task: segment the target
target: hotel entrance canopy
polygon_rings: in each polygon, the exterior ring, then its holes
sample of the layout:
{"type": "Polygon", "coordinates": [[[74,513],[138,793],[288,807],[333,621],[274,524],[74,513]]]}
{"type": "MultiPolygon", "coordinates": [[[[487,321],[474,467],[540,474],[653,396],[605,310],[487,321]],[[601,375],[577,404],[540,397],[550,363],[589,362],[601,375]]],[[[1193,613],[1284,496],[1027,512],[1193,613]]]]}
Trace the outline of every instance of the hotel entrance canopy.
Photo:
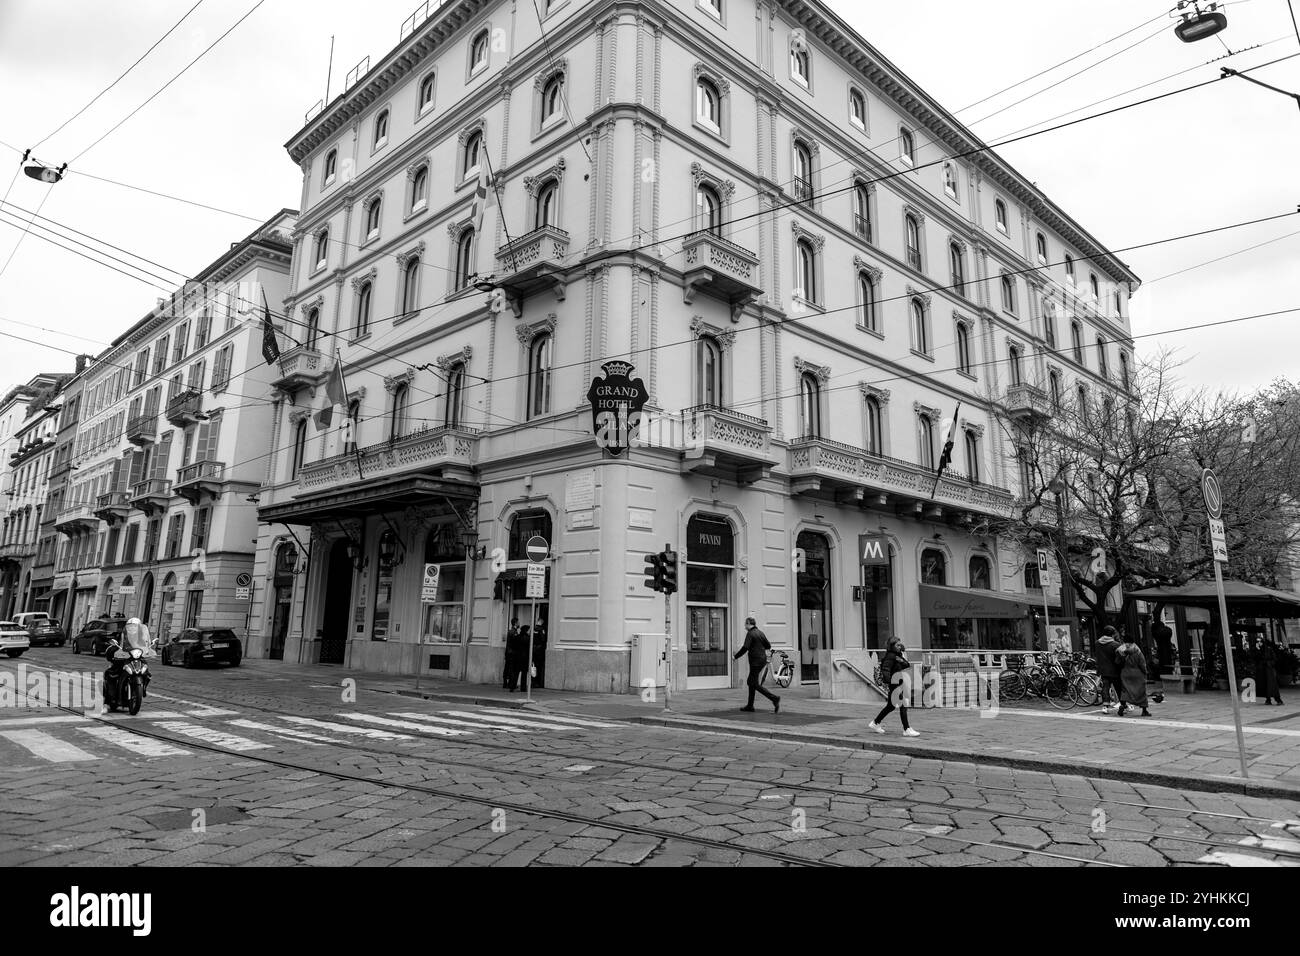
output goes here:
{"type": "Polygon", "coordinates": [[[259,509],[258,514],[260,522],[308,525],[321,521],[363,517],[384,512],[392,512],[415,506],[444,506],[449,502],[454,504],[478,500],[479,484],[418,475],[381,478],[366,482],[317,491],[259,509]]]}

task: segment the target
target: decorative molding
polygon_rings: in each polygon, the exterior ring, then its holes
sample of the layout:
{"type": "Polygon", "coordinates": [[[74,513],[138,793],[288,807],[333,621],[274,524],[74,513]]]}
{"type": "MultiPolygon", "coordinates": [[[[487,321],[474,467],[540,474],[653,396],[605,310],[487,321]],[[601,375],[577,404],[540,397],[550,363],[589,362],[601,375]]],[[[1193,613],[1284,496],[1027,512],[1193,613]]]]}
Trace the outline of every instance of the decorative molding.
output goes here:
{"type": "Polygon", "coordinates": [[[879,268],[865,259],[856,254],[852,260],[856,271],[866,271],[878,288],[883,278],[883,271],[879,268]]]}
{"type": "Polygon", "coordinates": [[[716,339],[723,350],[727,351],[731,349],[735,342],[735,330],[724,330],[706,322],[701,315],[694,315],[689,326],[692,335],[697,339],[706,336],[716,339]]]}
{"type": "Polygon", "coordinates": [[[554,179],[558,182],[562,181],[566,167],[566,160],[562,156],[554,165],[534,176],[527,176],[522,179],[525,190],[529,196],[535,196],[538,187],[547,180],[554,179]]]}
{"type": "Polygon", "coordinates": [[[910,203],[904,203],[903,210],[905,216],[911,214],[917,221],[918,227],[924,227],[926,219],[925,213],[910,203]]]}
{"type": "Polygon", "coordinates": [[[971,422],[964,418],[960,420],[960,426],[962,430],[972,433],[978,438],[982,438],[985,431],[985,425],[971,422]]]}
{"type": "Polygon", "coordinates": [[[808,372],[815,376],[820,384],[824,385],[828,382],[830,375],[830,368],[827,366],[820,366],[809,362],[796,355],[793,360],[796,373],[799,377],[808,372]]]}
{"type": "MultiPolygon", "coordinates": [[[[298,306],[304,321],[313,308],[323,311],[325,302],[324,296],[319,294],[314,298],[302,303],[298,306]]],[[[212,334],[212,330],[210,330],[210,338],[216,338],[212,334]]]]}
{"type": "Polygon", "coordinates": [[[364,400],[367,390],[366,386],[361,386],[361,387],[351,390],[348,396],[348,402],[349,406],[353,402],[361,402],[364,400]]]}
{"type": "Polygon", "coordinates": [[[724,180],[708,172],[698,161],[693,161],[690,167],[694,192],[696,192],[701,184],[708,184],[718,192],[720,199],[724,205],[730,202],[735,190],[735,182],[729,179],[724,180]]]}
{"type": "Polygon", "coordinates": [[[964,240],[954,235],[950,235],[949,241],[951,245],[956,246],[960,254],[964,257],[967,253],[968,249],[967,244],[964,240]]]}
{"type": "Polygon", "coordinates": [[[399,270],[404,270],[410,261],[417,258],[422,260],[426,246],[425,242],[422,240],[406,252],[397,254],[395,258],[398,264],[399,270]]]}
{"type": "Polygon", "coordinates": [[[553,76],[560,75],[563,79],[567,79],[568,73],[568,63],[567,58],[562,58],[547,65],[549,67],[535,75],[534,86],[537,91],[541,92],[546,84],[553,76]]]}
{"type": "Polygon", "coordinates": [[[955,323],[966,326],[968,330],[973,332],[975,328],[975,324],[974,319],[963,314],[957,310],[953,310],[952,315],[955,323]]]}
{"type": "Polygon", "coordinates": [[[385,389],[389,394],[393,394],[399,386],[404,385],[409,386],[414,378],[415,370],[409,367],[406,371],[390,376],[385,376],[383,380],[385,389]]]}
{"type": "Polygon", "coordinates": [[[707,79],[715,86],[722,97],[726,97],[729,93],[731,83],[715,70],[702,62],[697,62],[693,68],[692,85],[693,89],[701,77],[707,79]]]}
{"type": "Polygon", "coordinates": [[[350,281],[351,286],[355,294],[359,294],[361,290],[361,286],[367,282],[374,282],[377,277],[377,268],[373,266],[366,272],[359,274],[350,281]]]}
{"type": "Polygon", "coordinates": [[[461,350],[440,356],[435,360],[435,364],[439,369],[446,370],[456,364],[462,364],[467,365],[472,355],[472,346],[466,345],[461,350]]]}
{"type": "Polygon", "coordinates": [[[451,243],[454,250],[456,244],[464,232],[473,228],[473,222],[469,219],[461,221],[453,221],[448,224],[447,231],[451,243]]]}
{"type": "Polygon", "coordinates": [[[820,153],[820,146],[818,142],[812,135],[797,127],[792,130],[792,149],[794,141],[802,141],[813,157],[818,157],[820,153]]]}
{"type": "Polygon", "coordinates": [[[926,417],[933,422],[939,421],[940,415],[940,409],[933,407],[924,405],[919,401],[914,401],[913,406],[914,410],[918,416],[926,417]]]}
{"type": "Polygon", "coordinates": [[[291,424],[296,425],[310,417],[311,411],[306,409],[291,411],[288,417],[291,424]]]}
{"type": "Polygon", "coordinates": [[[913,298],[920,299],[928,313],[930,309],[931,297],[930,293],[921,292],[908,284],[905,288],[905,296],[910,299],[913,298]]]}
{"type": "Polygon", "coordinates": [[[528,347],[538,335],[545,333],[553,333],[557,325],[557,313],[550,313],[546,318],[537,322],[518,326],[515,331],[519,341],[523,346],[528,347]]]}
{"type": "Polygon", "coordinates": [[[431,158],[428,154],[409,164],[406,169],[406,177],[408,182],[412,182],[421,168],[431,168],[431,158]]]}
{"type": "Polygon", "coordinates": [[[471,135],[476,132],[485,135],[486,123],[485,119],[480,118],[464,127],[458,134],[457,139],[459,146],[463,147],[471,135]]]}
{"type": "Polygon", "coordinates": [[[793,220],[791,223],[792,230],[796,239],[805,238],[812,242],[816,251],[820,253],[825,245],[825,237],[807,230],[799,221],[793,220]]]}

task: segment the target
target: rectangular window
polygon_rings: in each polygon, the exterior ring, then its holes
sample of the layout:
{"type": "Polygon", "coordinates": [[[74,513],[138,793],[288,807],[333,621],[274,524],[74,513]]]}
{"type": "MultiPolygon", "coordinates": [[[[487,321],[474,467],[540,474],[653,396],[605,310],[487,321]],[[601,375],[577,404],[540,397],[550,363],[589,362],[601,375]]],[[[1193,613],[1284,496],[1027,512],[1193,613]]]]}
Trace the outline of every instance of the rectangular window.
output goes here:
{"type": "Polygon", "coordinates": [[[206,549],[207,543],[208,524],[210,513],[210,507],[203,507],[195,511],[190,545],[191,551],[195,549],[206,549]]]}
{"type": "Polygon", "coordinates": [[[217,354],[214,365],[212,389],[215,392],[225,388],[231,376],[231,365],[233,354],[233,345],[226,345],[217,354]]]}

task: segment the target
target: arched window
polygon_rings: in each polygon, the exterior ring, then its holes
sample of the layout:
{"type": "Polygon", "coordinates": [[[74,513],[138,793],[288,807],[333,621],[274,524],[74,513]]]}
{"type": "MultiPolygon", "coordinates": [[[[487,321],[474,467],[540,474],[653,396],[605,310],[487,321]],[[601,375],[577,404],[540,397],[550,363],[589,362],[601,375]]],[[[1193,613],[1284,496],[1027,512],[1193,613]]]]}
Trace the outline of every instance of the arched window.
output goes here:
{"type": "Polygon", "coordinates": [[[798,273],[796,279],[798,286],[794,292],[806,301],[814,303],[818,302],[818,294],[816,270],[816,253],[812,242],[805,238],[800,238],[797,243],[797,263],[798,273]]]}
{"type": "Polygon", "coordinates": [[[969,586],[973,589],[991,589],[991,577],[989,560],[982,556],[972,556],[969,562],[969,586]]]}
{"type": "Polygon", "coordinates": [[[929,345],[928,332],[924,302],[918,298],[913,298],[910,303],[911,328],[913,348],[920,353],[929,354],[929,345]]]}
{"type": "Polygon", "coordinates": [[[297,478],[304,462],[307,437],[307,423],[305,419],[297,423],[294,432],[290,473],[290,479],[297,478]]]}
{"type": "Polygon", "coordinates": [[[908,128],[902,128],[899,135],[900,159],[906,166],[913,166],[915,163],[915,140],[914,135],[908,128]]]}
{"type": "Polygon", "coordinates": [[[701,76],[697,81],[696,88],[696,118],[703,125],[717,132],[721,132],[721,97],[717,86],[710,80],[701,76]]]}
{"type": "Polygon", "coordinates": [[[482,135],[478,130],[467,136],[462,152],[462,179],[478,173],[481,161],[482,135]]]}
{"type": "Polygon", "coordinates": [[[416,255],[405,264],[403,275],[402,298],[402,310],[403,316],[410,317],[418,312],[420,258],[416,255]]]}
{"type": "Polygon", "coordinates": [[[1077,407],[1080,415],[1086,414],[1088,403],[1088,397],[1086,385],[1079,384],[1076,389],[1076,397],[1077,407]]]}
{"type": "Polygon", "coordinates": [[[1001,285],[1002,307],[1008,313],[1015,314],[1016,310],[1016,293],[1014,281],[1011,276],[1006,275],[1001,276],[1001,285]]]}
{"type": "Polygon", "coordinates": [[[458,362],[453,364],[448,368],[446,385],[447,389],[444,422],[445,426],[451,428],[460,426],[462,421],[463,399],[466,372],[464,363],[458,362]]]}
{"type": "Polygon", "coordinates": [[[1116,315],[1122,317],[1122,304],[1120,291],[1118,289],[1113,293],[1114,309],[1116,315]]]}
{"type": "Polygon", "coordinates": [[[483,29],[472,39],[470,62],[470,72],[473,73],[487,65],[489,52],[490,38],[488,29],[483,29]]]}
{"type": "Polygon", "coordinates": [[[331,149],[327,154],[325,158],[323,170],[323,185],[327,186],[333,182],[335,178],[337,170],[337,149],[331,149]]]}
{"type": "Polygon", "coordinates": [[[1120,364],[1121,381],[1123,388],[1127,391],[1129,388],[1130,382],[1128,357],[1126,353],[1120,352],[1119,356],[1120,364]]]}
{"type": "Polygon", "coordinates": [[[876,292],[875,284],[869,272],[860,269],[858,277],[859,323],[862,327],[871,331],[878,331],[877,319],[876,292]]]}
{"type": "Polygon", "coordinates": [[[557,73],[547,80],[542,91],[542,115],[541,119],[542,123],[546,123],[560,116],[563,107],[562,90],[564,77],[562,73],[557,73]]]}
{"type": "Polygon", "coordinates": [[[980,478],[980,461],[978,435],[968,428],[964,433],[966,468],[967,477],[974,482],[978,482],[980,478]]]}
{"type": "Polygon", "coordinates": [[[1098,356],[1098,368],[1099,374],[1103,377],[1108,377],[1108,363],[1106,347],[1106,343],[1103,337],[1098,336],[1096,340],[1096,344],[1098,356]]]}
{"type": "Polygon", "coordinates": [[[366,238],[371,239],[379,236],[381,218],[382,202],[381,198],[377,197],[367,205],[366,209],[365,228],[366,238]]]}
{"type": "Polygon", "coordinates": [[[359,288],[357,298],[357,306],[354,330],[354,336],[359,337],[368,333],[371,314],[371,307],[373,291],[373,285],[372,281],[366,281],[359,288]]]}
{"type": "Polygon", "coordinates": [[[971,373],[970,335],[969,328],[964,322],[959,322],[956,329],[959,370],[966,373],[971,373]]]}
{"type": "Polygon", "coordinates": [[[865,130],[866,124],[866,103],[865,98],[861,92],[853,88],[850,92],[850,118],[852,123],[861,129],[865,130]]]}
{"type": "Polygon", "coordinates": [[[313,308],[308,311],[304,340],[304,344],[306,348],[315,350],[320,331],[320,312],[318,308],[313,308]]]}
{"type": "Polygon", "coordinates": [[[375,120],[373,137],[372,148],[376,149],[386,144],[388,138],[389,116],[389,112],[386,108],[378,114],[375,120]]]}
{"type": "Polygon", "coordinates": [[[390,418],[390,440],[395,440],[401,437],[406,433],[409,401],[409,387],[405,384],[399,384],[394,388],[390,418]]]}
{"type": "Polygon", "coordinates": [[[1029,499],[1035,492],[1034,472],[1028,451],[1022,447],[1016,453],[1022,499],[1029,499]]]}
{"type": "Polygon", "coordinates": [[[1096,300],[1099,300],[1099,283],[1096,275],[1090,272],[1090,289],[1092,297],[1096,300]]]}
{"type": "Polygon", "coordinates": [[[854,209],[854,231],[861,238],[869,242],[872,240],[872,226],[870,208],[870,194],[868,188],[862,184],[857,184],[854,189],[853,197],[854,209]]]}
{"type": "Polygon", "coordinates": [[[805,372],[801,377],[801,414],[803,433],[804,438],[817,438],[822,437],[821,427],[820,406],[821,397],[820,384],[815,374],[805,372]]]}
{"type": "Polygon", "coordinates": [[[912,268],[918,271],[922,270],[922,261],[919,223],[915,216],[909,213],[905,217],[905,233],[907,262],[912,268]]]}
{"type": "Polygon", "coordinates": [[[1076,320],[1071,322],[1071,329],[1072,347],[1074,358],[1077,364],[1084,365],[1084,357],[1082,339],[1082,328],[1079,322],[1076,320]]]}
{"type": "Polygon", "coordinates": [[[1049,373],[1049,389],[1053,407],[1057,411],[1061,410],[1062,400],[1062,394],[1060,378],[1060,373],[1052,369],[1049,373]]]}
{"type": "Polygon", "coordinates": [[[811,202],[813,198],[813,185],[814,169],[811,151],[807,144],[800,140],[796,140],[794,144],[795,178],[795,198],[801,202],[811,202]]]}
{"type": "Polygon", "coordinates": [[[422,115],[429,110],[433,105],[435,92],[436,78],[435,74],[429,73],[421,82],[418,95],[418,105],[419,111],[422,115]]]}
{"type": "Polygon", "coordinates": [[[994,205],[996,229],[1004,234],[1009,234],[1006,204],[1002,200],[997,199],[994,205]]]}
{"type": "Polygon", "coordinates": [[[923,550],[921,556],[921,583],[929,585],[937,585],[942,586],[946,584],[946,555],[941,551],[933,548],[923,550]]]}
{"type": "Polygon", "coordinates": [[[950,244],[951,285],[955,292],[965,295],[964,267],[964,256],[960,246],[955,242],[950,244]]]}
{"type": "Polygon", "coordinates": [[[1075,264],[1071,255],[1067,253],[1064,256],[1065,269],[1067,277],[1071,284],[1075,284],[1075,264]]]}
{"type": "Polygon", "coordinates": [[[545,332],[536,336],[530,346],[528,368],[528,385],[526,417],[530,419],[548,413],[550,409],[550,399],[551,353],[552,339],[550,334],[545,332]]]}
{"type": "Polygon", "coordinates": [[[538,191],[536,202],[535,219],[535,228],[558,225],[558,183],[553,179],[543,184],[538,191]]]}
{"type": "Polygon", "coordinates": [[[947,195],[954,199],[958,198],[958,184],[955,164],[950,161],[946,161],[942,166],[944,188],[947,195]]]}
{"type": "Polygon", "coordinates": [[[343,426],[344,431],[342,452],[345,454],[355,453],[358,443],[360,401],[355,399],[348,404],[346,421],[343,426]]]}
{"type": "Polygon", "coordinates": [[[552,519],[548,512],[539,510],[517,512],[511,519],[507,547],[507,561],[521,561],[527,558],[526,547],[528,540],[534,536],[541,536],[549,542],[554,542],[552,519]]]}
{"type": "Polygon", "coordinates": [[[717,339],[711,336],[701,336],[698,347],[699,364],[698,373],[699,388],[698,393],[698,403],[702,405],[718,407],[724,404],[723,379],[723,352],[717,339]]]}
{"type": "Polygon", "coordinates": [[[1055,324],[1055,307],[1053,303],[1050,299],[1044,298],[1042,311],[1045,341],[1049,349],[1055,349],[1056,345],[1055,324]]]}
{"type": "Polygon", "coordinates": [[[935,468],[934,445],[934,426],[928,415],[918,415],[918,450],[919,464],[926,469],[931,469],[935,468]]]}
{"type": "Polygon", "coordinates": [[[473,228],[465,228],[457,241],[453,281],[455,291],[466,289],[475,275],[473,252],[475,235],[473,228]]]}
{"type": "Polygon", "coordinates": [[[810,82],[810,63],[809,54],[806,49],[796,47],[791,49],[791,71],[793,79],[807,87],[810,82]]]}
{"type": "Polygon", "coordinates": [[[313,260],[315,264],[315,268],[320,268],[326,265],[328,255],[329,233],[329,229],[323,229],[315,235],[313,260]]]}
{"type": "Polygon", "coordinates": [[[415,173],[412,180],[411,201],[411,208],[413,212],[426,207],[428,198],[428,165],[420,167],[415,173]]]}
{"type": "Polygon", "coordinates": [[[1020,386],[1023,382],[1021,360],[1021,351],[1019,347],[1013,345],[1008,348],[1009,381],[1011,386],[1020,386]]]}
{"type": "Polygon", "coordinates": [[[697,189],[697,206],[699,210],[701,228],[706,231],[718,237],[722,237],[722,205],[718,193],[710,186],[702,183],[697,189]]]}
{"type": "Polygon", "coordinates": [[[874,396],[868,396],[865,400],[866,434],[867,451],[880,455],[884,453],[883,446],[883,436],[881,407],[879,402],[874,396]]]}

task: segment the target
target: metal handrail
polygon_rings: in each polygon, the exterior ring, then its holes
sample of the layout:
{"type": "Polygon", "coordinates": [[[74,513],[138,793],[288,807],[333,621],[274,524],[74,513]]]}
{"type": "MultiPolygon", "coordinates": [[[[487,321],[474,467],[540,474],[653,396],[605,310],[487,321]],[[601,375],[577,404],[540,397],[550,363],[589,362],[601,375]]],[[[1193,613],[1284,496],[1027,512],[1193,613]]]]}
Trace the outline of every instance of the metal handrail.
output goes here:
{"type": "Polygon", "coordinates": [[[707,403],[694,406],[683,410],[681,414],[685,416],[706,412],[717,412],[724,413],[728,416],[765,428],[771,427],[766,420],[753,416],[737,412],[725,406],[707,403]]]}

